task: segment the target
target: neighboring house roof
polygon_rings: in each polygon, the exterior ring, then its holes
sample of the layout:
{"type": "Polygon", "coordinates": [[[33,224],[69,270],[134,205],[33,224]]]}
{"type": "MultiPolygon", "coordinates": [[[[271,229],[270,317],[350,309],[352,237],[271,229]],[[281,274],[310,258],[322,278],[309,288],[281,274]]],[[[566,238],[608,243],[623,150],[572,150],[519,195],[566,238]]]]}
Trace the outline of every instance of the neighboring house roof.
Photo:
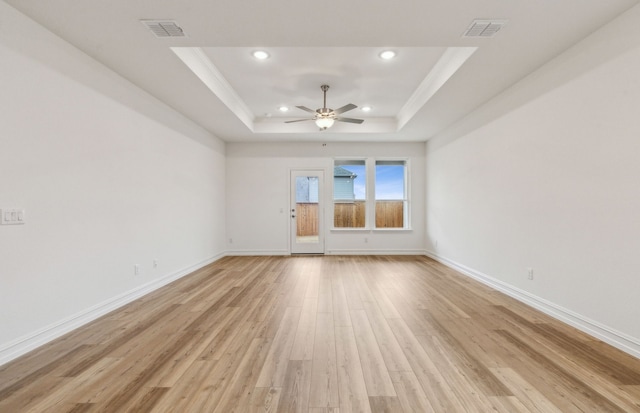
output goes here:
{"type": "Polygon", "coordinates": [[[350,171],[346,169],[339,166],[335,166],[334,169],[334,177],[351,177],[355,178],[357,175],[350,171]]]}

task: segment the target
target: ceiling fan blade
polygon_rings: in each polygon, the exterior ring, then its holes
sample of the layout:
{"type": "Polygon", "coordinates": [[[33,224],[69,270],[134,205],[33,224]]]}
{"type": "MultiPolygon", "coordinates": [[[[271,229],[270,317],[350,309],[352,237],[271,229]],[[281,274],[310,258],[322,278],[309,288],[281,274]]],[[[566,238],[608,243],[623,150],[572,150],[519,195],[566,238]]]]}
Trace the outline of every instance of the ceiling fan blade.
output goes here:
{"type": "Polygon", "coordinates": [[[335,120],[338,121],[352,123],[360,124],[364,122],[364,120],[362,119],[347,118],[341,117],[336,117],[335,120]]]}
{"type": "Polygon", "coordinates": [[[357,108],[357,106],[353,104],[348,104],[334,111],[335,114],[340,114],[353,109],[357,108]]]}
{"type": "Polygon", "coordinates": [[[304,121],[315,120],[311,118],[307,119],[302,119],[286,121],[283,123],[289,123],[300,122],[304,121]]]}
{"type": "Polygon", "coordinates": [[[298,108],[305,111],[315,114],[317,112],[304,106],[295,106],[298,108]]]}

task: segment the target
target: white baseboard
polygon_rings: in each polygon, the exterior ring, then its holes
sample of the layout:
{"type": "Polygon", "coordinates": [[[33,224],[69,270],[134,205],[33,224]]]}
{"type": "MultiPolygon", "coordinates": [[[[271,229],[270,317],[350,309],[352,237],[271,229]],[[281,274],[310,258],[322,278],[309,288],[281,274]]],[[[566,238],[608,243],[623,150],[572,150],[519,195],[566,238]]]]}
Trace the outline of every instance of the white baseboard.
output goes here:
{"type": "Polygon", "coordinates": [[[324,251],[326,255],[425,255],[425,250],[398,249],[397,250],[391,249],[375,250],[373,249],[333,249],[324,251]]]}
{"type": "Polygon", "coordinates": [[[426,251],[425,255],[480,282],[506,294],[513,298],[545,313],[617,348],[635,357],[640,359],[640,340],[617,331],[611,328],[542,298],[503,282],[485,274],[441,256],[431,251],[426,251]]]}
{"type": "Polygon", "coordinates": [[[228,256],[273,256],[290,255],[289,250],[227,250],[225,255],[228,256]]]}
{"type": "Polygon", "coordinates": [[[219,254],[183,269],[135,288],[84,310],[80,312],[6,344],[0,347],[0,366],[45,344],[110,312],[160,288],[213,262],[223,257],[225,254],[219,254]]]}
{"type": "MultiPolygon", "coordinates": [[[[381,250],[367,249],[327,249],[324,254],[327,255],[421,255],[421,256],[426,254],[425,250],[420,249],[410,250],[401,250],[385,249],[381,250]]],[[[228,250],[225,255],[228,256],[277,256],[290,255],[289,250],[228,250]]]]}

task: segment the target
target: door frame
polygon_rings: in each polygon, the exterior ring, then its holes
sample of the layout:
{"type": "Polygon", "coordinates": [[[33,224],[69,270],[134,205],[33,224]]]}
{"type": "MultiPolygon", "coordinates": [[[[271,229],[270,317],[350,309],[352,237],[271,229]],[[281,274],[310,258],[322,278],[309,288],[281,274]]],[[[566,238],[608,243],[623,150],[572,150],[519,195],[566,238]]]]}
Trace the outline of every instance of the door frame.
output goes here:
{"type": "Polygon", "coordinates": [[[325,168],[289,168],[289,207],[288,211],[289,217],[289,254],[325,254],[325,225],[324,221],[325,215],[324,197],[325,193],[325,189],[324,176],[327,174],[325,168]],[[296,242],[296,236],[297,223],[292,216],[299,211],[292,212],[293,209],[297,209],[296,204],[296,189],[295,178],[298,176],[318,176],[318,243],[310,243],[300,244],[296,242]]]}

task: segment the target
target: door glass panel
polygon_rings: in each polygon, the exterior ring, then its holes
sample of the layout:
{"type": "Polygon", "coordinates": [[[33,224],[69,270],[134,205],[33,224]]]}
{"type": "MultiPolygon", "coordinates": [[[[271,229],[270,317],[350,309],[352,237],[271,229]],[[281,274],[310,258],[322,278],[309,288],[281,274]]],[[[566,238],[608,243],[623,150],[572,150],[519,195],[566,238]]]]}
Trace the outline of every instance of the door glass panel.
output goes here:
{"type": "Polygon", "coordinates": [[[319,181],[317,176],[296,176],[296,243],[319,243],[319,181]]]}
{"type": "Polygon", "coordinates": [[[323,205],[323,179],[324,175],[322,170],[291,170],[290,205],[291,205],[290,246],[292,254],[324,254],[323,205]]]}

